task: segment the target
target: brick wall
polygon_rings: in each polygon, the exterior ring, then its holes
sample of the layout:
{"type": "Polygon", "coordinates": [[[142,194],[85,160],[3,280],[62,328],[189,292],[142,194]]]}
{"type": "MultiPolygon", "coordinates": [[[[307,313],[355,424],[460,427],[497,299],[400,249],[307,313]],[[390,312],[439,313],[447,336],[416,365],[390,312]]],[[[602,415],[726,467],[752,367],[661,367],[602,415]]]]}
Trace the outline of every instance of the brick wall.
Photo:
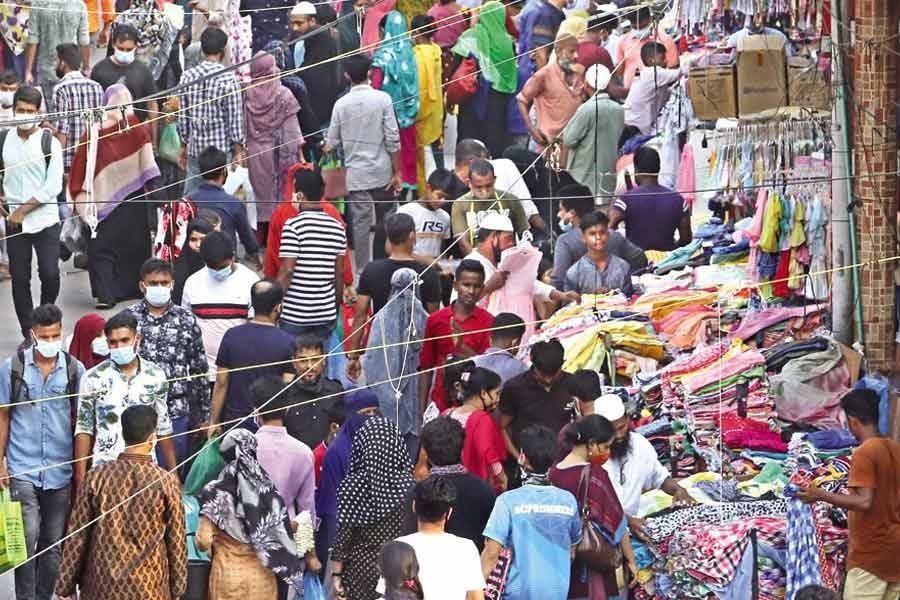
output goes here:
{"type": "MultiPolygon", "coordinates": [[[[882,0],[855,0],[856,41],[853,57],[853,101],[848,103],[853,121],[854,193],[863,204],[856,209],[860,263],[899,255],[896,242],[897,175],[877,176],[871,174],[897,171],[897,148],[894,129],[896,115],[898,56],[880,44],[865,44],[864,40],[892,38],[887,44],[893,51],[898,48],[896,40],[898,11],[895,3],[882,0]]],[[[872,367],[882,368],[891,366],[894,352],[894,294],[893,269],[899,261],[863,267],[861,274],[861,297],[865,336],[865,353],[872,367]]]]}

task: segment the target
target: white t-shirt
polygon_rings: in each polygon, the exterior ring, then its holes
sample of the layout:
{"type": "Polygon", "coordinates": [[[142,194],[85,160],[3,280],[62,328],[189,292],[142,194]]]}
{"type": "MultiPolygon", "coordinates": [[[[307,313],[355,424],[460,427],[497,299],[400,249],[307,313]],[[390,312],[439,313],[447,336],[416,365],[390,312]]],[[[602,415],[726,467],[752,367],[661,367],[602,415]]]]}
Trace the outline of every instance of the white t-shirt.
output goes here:
{"type": "MultiPolygon", "coordinates": [[[[419,577],[424,593],[425,600],[465,600],[467,592],[484,590],[485,582],[482,572],[479,553],[471,540],[463,538],[447,533],[436,534],[424,533],[416,533],[396,539],[413,547],[419,566],[419,577]]],[[[383,595],[384,589],[384,581],[380,579],[376,591],[383,595]]]]}
{"type": "Polygon", "coordinates": [[[538,214],[538,210],[531,198],[531,193],[520,172],[516,165],[512,160],[504,158],[489,160],[494,169],[495,177],[495,189],[498,194],[508,193],[519,199],[522,209],[529,220],[533,215],[538,214]]]}
{"type": "Polygon", "coordinates": [[[419,202],[410,202],[399,207],[397,213],[407,214],[413,218],[416,226],[416,240],[413,252],[421,256],[436,257],[441,254],[443,241],[451,238],[451,218],[444,209],[431,210],[419,202]]]}
{"type": "Polygon", "coordinates": [[[214,367],[222,339],[226,331],[232,327],[245,323],[251,316],[251,286],[260,279],[255,272],[241,264],[235,263],[236,267],[230,276],[222,282],[210,276],[208,268],[202,268],[186,279],[182,299],[182,306],[192,311],[196,318],[200,328],[210,370],[209,381],[215,381],[216,376],[214,367]]]}
{"type": "Polygon", "coordinates": [[[640,434],[631,431],[631,450],[623,462],[611,457],[603,466],[607,472],[620,501],[625,513],[630,516],[636,516],[639,512],[642,493],[654,489],[658,489],[669,476],[669,472],[662,465],[659,461],[655,450],[651,443],[640,434]]]}

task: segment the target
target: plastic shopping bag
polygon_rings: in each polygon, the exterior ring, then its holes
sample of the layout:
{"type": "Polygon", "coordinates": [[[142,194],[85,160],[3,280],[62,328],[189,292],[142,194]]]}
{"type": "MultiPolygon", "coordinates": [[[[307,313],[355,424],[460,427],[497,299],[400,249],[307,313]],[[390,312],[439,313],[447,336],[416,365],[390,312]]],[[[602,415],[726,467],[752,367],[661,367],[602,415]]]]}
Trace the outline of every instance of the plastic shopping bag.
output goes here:
{"type": "Polygon", "coordinates": [[[313,573],[307,571],[304,575],[304,583],[303,600],[326,600],[324,588],[317,574],[313,573]]]}
{"type": "Polygon", "coordinates": [[[196,495],[210,482],[217,478],[226,464],[220,452],[220,441],[218,437],[208,440],[197,456],[188,474],[182,492],[188,495],[196,495]]]}
{"type": "Polygon", "coordinates": [[[177,124],[173,122],[163,126],[159,136],[158,149],[158,156],[174,164],[178,165],[182,146],[180,138],[177,132],[177,124]]]}
{"type": "Polygon", "coordinates": [[[0,554],[0,571],[5,571],[15,567],[27,560],[27,552],[21,506],[20,502],[11,500],[8,489],[3,489],[0,493],[0,508],[2,508],[2,519],[0,519],[0,554]]]}

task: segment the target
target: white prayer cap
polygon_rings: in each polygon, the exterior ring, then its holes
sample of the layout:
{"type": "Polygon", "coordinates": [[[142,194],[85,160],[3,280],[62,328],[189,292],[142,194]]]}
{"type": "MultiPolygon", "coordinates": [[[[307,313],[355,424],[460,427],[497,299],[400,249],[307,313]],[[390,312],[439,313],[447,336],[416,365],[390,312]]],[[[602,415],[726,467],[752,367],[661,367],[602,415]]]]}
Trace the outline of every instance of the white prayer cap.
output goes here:
{"type": "Polygon", "coordinates": [[[291,11],[291,16],[316,16],[316,11],[315,7],[310,1],[301,1],[294,6],[291,11]]]}
{"type": "Polygon", "coordinates": [[[600,64],[596,64],[589,67],[585,75],[585,80],[587,84],[597,92],[602,92],[606,89],[611,78],[611,74],[608,68],[600,64]]]}
{"type": "Polygon", "coordinates": [[[514,228],[510,218],[496,211],[486,211],[481,218],[478,224],[478,228],[493,231],[513,232],[514,228]]]}
{"type": "Polygon", "coordinates": [[[600,4],[596,6],[598,13],[603,14],[616,14],[619,10],[616,4],[612,3],[606,3],[604,4],[600,4]]]}
{"type": "Polygon", "coordinates": [[[594,400],[594,414],[600,415],[610,421],[614,421],[622,418],[625,414],[625,407],[621,397],[615,394],[605,394],[594,400]]]}

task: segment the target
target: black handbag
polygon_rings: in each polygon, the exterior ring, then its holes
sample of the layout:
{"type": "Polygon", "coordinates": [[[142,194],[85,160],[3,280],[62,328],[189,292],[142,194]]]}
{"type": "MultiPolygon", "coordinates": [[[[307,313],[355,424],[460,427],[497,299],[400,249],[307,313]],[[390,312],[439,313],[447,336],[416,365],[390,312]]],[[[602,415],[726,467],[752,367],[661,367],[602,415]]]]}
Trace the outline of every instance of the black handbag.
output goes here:
{"type": "Polygon", "coordinates": [[[621,562],[621,553],[618,547],[610,543],[590,517],[589,494],[589,478],[591,466],[587,465],[582,471],[579,488],[583,487],[581,500],[582,538],[576,546],[576,559],[595,571],[614,571],[621,562]]]}
{"type": "Polygon", "coordinates": [[[186,593],[181,600],[207,600],[210,574],[211,570],[211,562],[207,561],[188,560],[187,568],[188,572],[186,593]]]}

